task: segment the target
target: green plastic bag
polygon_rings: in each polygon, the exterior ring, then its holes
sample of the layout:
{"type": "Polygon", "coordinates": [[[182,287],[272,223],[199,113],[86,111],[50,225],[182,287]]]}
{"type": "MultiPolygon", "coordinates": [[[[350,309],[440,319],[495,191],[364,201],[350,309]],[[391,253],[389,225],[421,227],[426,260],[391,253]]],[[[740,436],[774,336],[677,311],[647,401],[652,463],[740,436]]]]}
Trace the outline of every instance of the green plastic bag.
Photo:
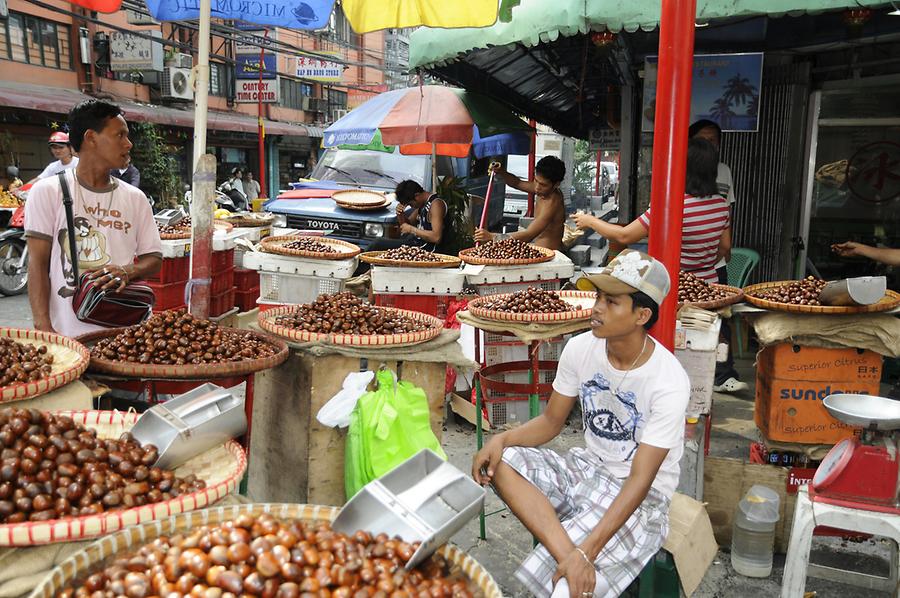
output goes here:
{"type": "Polygon", "coordinates": [[[423,390],[405,381],[397,382],[394,373],[388,370],[382,370],[376,373],[377,390],[367,393],[360,398],[352,414],[346,443],[345,466],[345,490],[348,499],[357,493],[364,485],[386,473],[424,448],[429,448],[446,460],[446,456],[430,426],[430,413],[427,397],[423,390]]]}

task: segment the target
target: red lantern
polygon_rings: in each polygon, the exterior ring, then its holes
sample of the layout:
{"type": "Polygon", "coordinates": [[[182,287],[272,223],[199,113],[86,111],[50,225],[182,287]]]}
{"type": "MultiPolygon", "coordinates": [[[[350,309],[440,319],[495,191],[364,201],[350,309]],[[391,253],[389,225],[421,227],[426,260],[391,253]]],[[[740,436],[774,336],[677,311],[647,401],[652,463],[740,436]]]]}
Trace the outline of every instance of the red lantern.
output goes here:
{"type": "Polygon", "coordinates": [[[844,11],[842,18],[845,24],[851,27],[861,27],[870,20],[872,13],[871,9],[865,8],[855,8],[844,11]]]}
{"type": "Polygon", "coordinates": [[[591,33],[591,40],[594,45],[601,48],[613,44],[616,38],[616,34],[608,31],[604,31],[602,32],[595,32],[591,33]]]}

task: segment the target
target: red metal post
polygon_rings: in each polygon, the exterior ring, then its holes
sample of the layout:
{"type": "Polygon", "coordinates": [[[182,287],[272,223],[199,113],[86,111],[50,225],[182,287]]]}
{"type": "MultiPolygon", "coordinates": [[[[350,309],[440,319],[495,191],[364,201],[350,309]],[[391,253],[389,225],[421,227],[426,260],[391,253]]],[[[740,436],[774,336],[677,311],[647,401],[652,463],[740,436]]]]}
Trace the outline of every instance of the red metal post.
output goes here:
{"type": "Polygon", "coordinates": [[[651,187],[651,225],[649,233],[649,253],[664,263],[672,280],[672,289],[661,307],[659,320],[652,330],[653,336],[669,349],[673,350],[676,310],[677,286],[681,249],[688,123],[690,111],[696,0],[662,0],[660,24],[660,32],[651,187]]]}
{"type": "Polygon", "coordinates": [[[602,150],[598,150],[596,157],[595,182],[595,195],[599,196],[600,194],[601,164],[602,150]]]}
{"type": "MultiPolygon", "coordinates": [[[[529,125],[535,130],[531,140],[531,146],[528,158],[528,177],[529,179],[533,178],[536,159],[536,138],[537,134],[536,127],[536,121],[533,119],[529,119],[529,125]]],[[[527,209],[526,216],[531,218],[534,214],[534,193],[529,193],[527,197],[527,209]]]]}
{"type": "MultiPolygon", "coordinates": [[[[264,128],[263,113],[262,90],[262,78],[264,67],[264,59],[265,43],[261,46],[260,57],[260,63],[258,87],[257,91],[258,101],[258,143],[259,165],[258,179],[260,187],[260,197],[267,197],[266,190],[266,172],[264,142],[265,133],[264,128]]],[[[264,39],[268,38],[268,29],[264,30],[264,39]]],[[[252,201],[253,198],[247,198],[252,201]]]]}

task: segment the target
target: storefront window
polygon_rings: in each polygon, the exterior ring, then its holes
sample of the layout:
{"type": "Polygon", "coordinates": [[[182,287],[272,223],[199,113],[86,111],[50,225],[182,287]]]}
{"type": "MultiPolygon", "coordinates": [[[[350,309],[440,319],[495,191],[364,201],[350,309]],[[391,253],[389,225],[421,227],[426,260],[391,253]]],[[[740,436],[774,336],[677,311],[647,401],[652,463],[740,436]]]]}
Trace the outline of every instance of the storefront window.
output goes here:
{"type": "Polygon", "coordinates": [[[24,33],[24,26],[23,19],[21,15],[10,14],[7,23],[7,30],[9,41],[9,54],[6,54],[11,60],[21,62],[27,62],[25,50],[24,33]]]}
{"type": "Polygon", "coordinates": [[[5,59],[56,68],[72,69],[71,54],[69,42],[69,28],[51,21],[14,13],[10,13],[4,24],[0,22],[0,59],[5,59]]]}
{"type": "Polygon", "coordinates": [[[38,22],[35,18],[27,17],[25,22],[26,26],[26,51],[29,63],[33,64],[44,65],[42,47],[40,40],[40,30],[38,22]]]}

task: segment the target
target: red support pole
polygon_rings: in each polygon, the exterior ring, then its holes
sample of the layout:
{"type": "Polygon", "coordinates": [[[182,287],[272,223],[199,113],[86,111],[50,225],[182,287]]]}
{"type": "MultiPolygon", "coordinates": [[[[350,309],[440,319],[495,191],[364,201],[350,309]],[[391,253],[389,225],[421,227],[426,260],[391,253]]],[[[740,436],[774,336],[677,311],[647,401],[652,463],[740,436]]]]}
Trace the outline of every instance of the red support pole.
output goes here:
{"type": "MultiPolygon", "coordinates": [[[[537,133],[536,129],[531,140],[531,147],[528,159],[528,179],[533,178],[536,159],[536,137],[537,133]]],[[[531,218],[534,214],[534,193],[529,193],[527,197],[527,209],[526,216],[531,218]]],[[[529,119],[529,125],[535,130],[536,122],[534,119],[529,119]]]]}
{"type": "Polygon", "coordinates": [[[602,150],[598,150],[596,157],[595,182],[595,195],[598,196],[600,195],[600,189],[601,167],[602,150]]]}
{"type": "MultiPolygon", "coordinates": [[[[263,116],[262,87],[262,78],[264,67],[264,60],[265,42],[260,50],[260,63],[258,87],[257,91],[258,101],[258,143],[259,165],[258,179],[260,187],[260,197],[267,197],[266,190],[266,172],[265,159],[264,140],[265,134],[263,116]]],[[[264,39],[268,38],[268,29],[264,30],[264,39]]],[[[253,198],[247,198],[252,201],[253,198]]]]}
{"type": "Polygon", "coordinates": [[[687,141],[690,111],[696,0],[662,0],[660,24],[660,32],[651,187],[651,225],[649,233],[649,253],[664,263],[672,280],[672,289],[661,307],[659,320],[652,330],[654,337],[670,350],[673,350],[676,310],[677,287],[681,248],[687,141]]]}

